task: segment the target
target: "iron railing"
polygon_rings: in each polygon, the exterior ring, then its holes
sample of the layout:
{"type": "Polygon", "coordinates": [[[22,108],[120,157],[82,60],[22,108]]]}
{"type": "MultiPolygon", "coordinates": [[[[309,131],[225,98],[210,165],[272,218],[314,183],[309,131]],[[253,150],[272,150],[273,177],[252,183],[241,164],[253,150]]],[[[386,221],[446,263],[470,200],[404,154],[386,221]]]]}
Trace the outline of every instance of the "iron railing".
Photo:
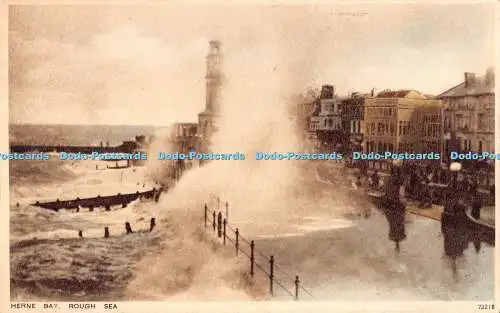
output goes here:
{"type": "MultiPolygon", "coordinates": [[[[255,276],[257,270],[263,273],[269,280],[269,292],[271,296],[275,296],[275,286],[279,287],[284,293],[290,296],[295,300],[299,300],[299,295],[314,299],[313,294],[302,285],[298,275],[291,275],[278,265],[274,255],[268,256],[256,248],[255,240],[250,240],[242,236],[238,228],[234,228],[229,225],[227,220],[228,208],[228,202],[225,202],[226,218],[223,218],[222,212],[213,210],[210,215],[207,203],[204,206],[204,226],[207,231],[211,229],[216,234],[216,238],[222,241],[222,244],[226,246],[229,241],[234,247],[236,256],[243,255],[249,260],[249,273],[251,277],[255,276]]],[[[220,209],[220,199],[217,197],[217,209],[220,209]]]]}

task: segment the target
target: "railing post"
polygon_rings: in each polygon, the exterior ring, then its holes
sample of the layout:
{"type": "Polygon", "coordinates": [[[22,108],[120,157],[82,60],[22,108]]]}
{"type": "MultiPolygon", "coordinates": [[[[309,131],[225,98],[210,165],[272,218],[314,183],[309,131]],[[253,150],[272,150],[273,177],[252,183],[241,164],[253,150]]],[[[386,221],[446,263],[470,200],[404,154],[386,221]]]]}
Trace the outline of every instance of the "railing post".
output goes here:
{"type": "Polygon", "coordinates": [[[235,233],[235,241],[236,255],[238,255],[239,247],[239,230],[240,229],[236,228],[235,233]]]}
{"type": "Polygon", "coordinates": [[[222,216],[221,212],[219,212],[217,218],[217,234],[219,238],[222,236],[222,216]]]}
{"type": "Polygon", "coordinates": [[[274,269],[274,256],[271,255],[270,258],[269,262],[270,264],[270,272],[269,276],[270,282],[270,293],[272,297],[273,295],[273,287],[274,269]]]}
{"type": "Polygon", "coordinates": [[[299,282],[299,278],[298,274],[295,278],[295,298],[296,302],[298,300],[299,292],[299,286],[300,280],[299,282]]]}
{"type": "Polygon", "coordinates": [[[207,227],[208,211],[208,207],[206,203],[204,206],[204,216],[205,228],[207,227]]]}
{"type": "Polygon", "coordinates": [[[214,232],[215,232],[216,228],[216,214],[214,210],[213,212],[213,222],[212,224],[214,232]]]}
{"type": "Polygon", "coordinates": [[[251,251],[250,262],[251,262],[250,267],[250,273],[253,278],[254,274],[254,252],[255,244],[253,239],[250,244],[251,251]]]}
{"type": "Polygon", "coordinates": [[[226,231],[227,221],[225,218],[223,221],[223,243],[225,246],[226,242],[226,231]]]}
{"type": "Polygon", "coordinates": [[[226,214],[226,218],[228,221],[228,204],[227,200],[225,204],[226,214]]]}

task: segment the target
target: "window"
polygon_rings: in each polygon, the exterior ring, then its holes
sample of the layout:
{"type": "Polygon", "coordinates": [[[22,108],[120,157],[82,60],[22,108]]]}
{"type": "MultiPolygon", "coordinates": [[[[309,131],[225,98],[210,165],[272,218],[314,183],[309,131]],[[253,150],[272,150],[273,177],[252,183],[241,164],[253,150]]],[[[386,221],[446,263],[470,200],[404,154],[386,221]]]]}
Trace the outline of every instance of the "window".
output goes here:
{"type": "Polygon", "coordinates": [[[400,136],[403,135],[403,122],[401,121],[399,121],[399,134],[400,136]]]}
{"type": "Polygon", "coordinates": [[[407,134],[408,126],[408,122],[404,121],[402,124],[402,134],[405,135],[407,134]]]}
{"type": "Polygon", "coordinates": [[[479,153],[482,153],[483,151],[483,146],[482,141],[479,141],[478,144],[478,149],[479,153]]]}
{"type": "Polygon", "coordinates": [[[478,130],[482,130],[486,128],[487,121],[486,114],[484,113],[479,113],[477,118],[478,120],[478,130]]]}

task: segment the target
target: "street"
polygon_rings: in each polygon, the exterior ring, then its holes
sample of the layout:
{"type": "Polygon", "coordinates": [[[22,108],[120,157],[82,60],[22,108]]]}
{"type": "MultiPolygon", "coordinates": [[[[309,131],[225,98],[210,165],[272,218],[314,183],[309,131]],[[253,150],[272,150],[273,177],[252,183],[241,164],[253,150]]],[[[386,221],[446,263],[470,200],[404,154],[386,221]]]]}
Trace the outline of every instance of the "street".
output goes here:
{"type": "MultiPolygon", "coordinates": [[[[331,184],[323,180],[308,181],[317,188],[321,188],[323,195],[317,195],[317,202],[287,217],[281,216],[277,225],[278,217],[273,215],[269,222],[261,221],[258,226],[243,220],[235,221],[241,232],[248,238],[255,239],[257,249],[266,255],[274,255],[281,270],[276,271],[275,277],[293,291],[293,276],[299,275],[304,286],[314,296],[314,300],[353,301],[361,299],[365,301],[424,300],[492,300],[494,287],[494,248],[483,244],[478,254],[471,243],[457,262],[457,270],[454,275],[451,263],[444,250],[444,240],[439,221],[407,213],[405,225],[407,238],[401,242],[400,253],[395,252],[395,244],[388,239],[389,223],[383,214],[360,201],[361,195],[351,199],[357,201],[355,206],[345,200],[353,194],[345,180],[345,169],[335,168],[337,175],[329,176],[331,184]]],[[[288,299],[289,295],[280,292],[280,288],[276,287],[276,300],[288,299]]],[[[267,267],[267,260],[257,257],[256,262],[267,267]]],[[[296,199],[296,203],[306,203],[308,199],[296,199]]],[[[303,300],[313,299],[305,294],[303,300]]]]}

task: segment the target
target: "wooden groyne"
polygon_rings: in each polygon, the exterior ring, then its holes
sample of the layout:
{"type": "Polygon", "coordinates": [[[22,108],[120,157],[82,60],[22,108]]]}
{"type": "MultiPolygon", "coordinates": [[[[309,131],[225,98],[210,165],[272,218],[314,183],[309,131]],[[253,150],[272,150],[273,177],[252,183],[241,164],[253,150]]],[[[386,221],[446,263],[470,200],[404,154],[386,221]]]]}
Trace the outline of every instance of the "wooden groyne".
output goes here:
{"type": "Polygon", "coordinates": [[[103,207],[107,210],[110,210],[111,206],[120,205],[124,207],[128,204],[138,199],[153,199],[157,202],[162,192],[165,191],[163,187],[158,189],[156,188],[141,192],[138,191],[134,193],[124,194],[119,193],[115,195],[103,196],[97,195],[99,196],[88,198],[78,198],[71,200],[61,200],[57,199],[56,201],[44,202],[38,201],[32,205],[48,209],[58,211],[61,209],[77,209],[77,211],[81,208],[87,208],[91,211],[98,207],[103,207]]]}

